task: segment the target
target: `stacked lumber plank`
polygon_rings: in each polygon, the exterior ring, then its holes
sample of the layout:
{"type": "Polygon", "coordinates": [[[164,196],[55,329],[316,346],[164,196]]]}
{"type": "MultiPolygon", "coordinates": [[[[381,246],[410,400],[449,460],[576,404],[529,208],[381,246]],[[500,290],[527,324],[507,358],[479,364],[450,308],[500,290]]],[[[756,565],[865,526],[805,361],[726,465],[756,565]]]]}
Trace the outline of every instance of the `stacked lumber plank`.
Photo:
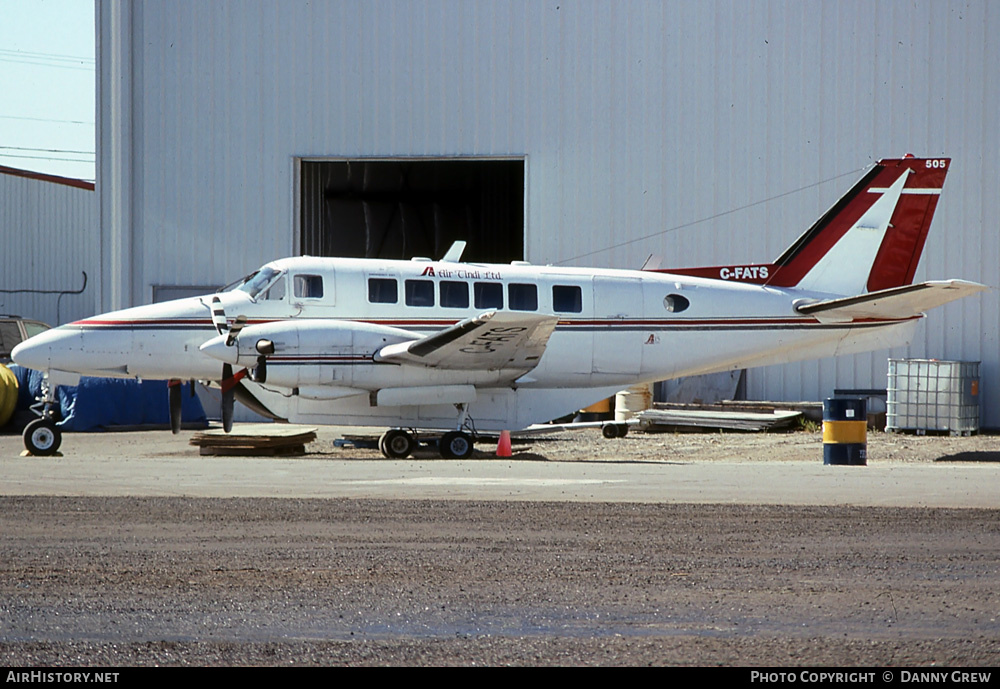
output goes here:
{"type": "Polygon", "coordinates": [[[778,410],[768,413],[682,409],[653,409],[643,411],[637,414],[641,428],[648,431],[687,431],[726,430],[750,432],[770,431],[793,427],[803,412],[778,410]]]}
{"type": "Polygon", "coordinates": [[[316,428],[270,424],[261,424],[252,426],[241,427],[236,431],[227,434],[219,428],[195,434],[188,443],[200,448],[200,455],[233,456],[292,456],[304,454],[306,445],[316,439],[316,428]]]}

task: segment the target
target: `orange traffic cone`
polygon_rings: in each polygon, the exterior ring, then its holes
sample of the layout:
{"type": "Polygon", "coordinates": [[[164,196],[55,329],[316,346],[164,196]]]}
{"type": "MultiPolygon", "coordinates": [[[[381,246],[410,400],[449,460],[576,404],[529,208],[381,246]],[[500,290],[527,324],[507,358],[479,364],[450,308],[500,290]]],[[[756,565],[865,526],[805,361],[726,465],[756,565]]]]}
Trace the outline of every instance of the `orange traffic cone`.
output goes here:
{"type": "Polygon", "coordinates": [[[511,440],[509,431],[505,430],[501,432],[496,452],[496,456],[499,458],[506,458],[512,456],[511,444],[511,440]]]}

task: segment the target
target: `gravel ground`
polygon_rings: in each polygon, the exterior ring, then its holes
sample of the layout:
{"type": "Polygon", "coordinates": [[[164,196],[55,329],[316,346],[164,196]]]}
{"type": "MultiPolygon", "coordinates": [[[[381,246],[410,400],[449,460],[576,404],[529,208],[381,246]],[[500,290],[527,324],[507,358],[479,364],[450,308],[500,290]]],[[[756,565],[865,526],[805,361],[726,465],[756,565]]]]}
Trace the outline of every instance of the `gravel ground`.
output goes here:
{"type": "MultiPolygon", "coordinates": [[[[30,497],[0,496],[0,663],[16,666],[243,665],[520,665],[989,666],[1000,664],[1000,510],[949,509],[457,501],[30,497]]],[[[631,436],[606,442],[596,432],[563,435],[513,447],[518,455],[554,461],[818,461],[816,433],[631,436]]],[[[901,436],[876,433],[869,436],[870,462],[999,461],[995,436],[964,438],[901,436]]],[[[364,458],[376,451],[334,448],[332,435],[322,435],[309,452],[332,457],[364,458]]]]}

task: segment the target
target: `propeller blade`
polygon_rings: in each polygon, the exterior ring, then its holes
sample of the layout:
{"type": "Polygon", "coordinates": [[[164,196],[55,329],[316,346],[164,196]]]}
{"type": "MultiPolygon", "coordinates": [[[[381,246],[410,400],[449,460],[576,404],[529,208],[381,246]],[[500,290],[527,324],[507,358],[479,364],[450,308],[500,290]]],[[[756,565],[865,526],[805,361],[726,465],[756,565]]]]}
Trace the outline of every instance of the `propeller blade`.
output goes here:
{"type": "Polygon", "coordinates": [[[178,434],[181,428],[182,416],[182,382],[179,380],[170,380],[168,383],[168,398],[170,422],[171,430],[173,434],[178,434]]]}
{"type": "Polygon", "coordinates": [[[223,368],[221,413],[223,428],[226,433],[230,432],[232,428],[235,398],[234,388],[236,383],[232,381],[233,377],[232,366],[224,363],[223,368]]]}
{"type": "Polygon", "coordinates": [[[223,376],[221,381],[222,395],[221,413],[224,431],[227,433],[232,430],[235,398],[235,388],[243,378],[248,374],[248,370],[244,368],[238,373],[234,375],[231,364],[223,364],[223,376]]]}
{"type": "Polygon", "coordinates": [[[244,315],[238,315],[233,324],[230,328],[227,336],[226,343],[227,346],[232,346],[234,345],[239,334],[247,322],[247,317],[244,315]]]}
{"type": "Polygon", "coordinates": [[[221,412],[223,428],[226,433],[231,432],[233,425],[233,421],[235,401],[235,389],[231,389],[223,394],[221,412]]]}
{"type": "Polygon", "coordinates": [[[212,313],[212,318],[213,324],[220,335],[225,334],[228,329],[226,315],[223,307],[221,301],[218,296],[213,296],[211,309],[212,313]]]}

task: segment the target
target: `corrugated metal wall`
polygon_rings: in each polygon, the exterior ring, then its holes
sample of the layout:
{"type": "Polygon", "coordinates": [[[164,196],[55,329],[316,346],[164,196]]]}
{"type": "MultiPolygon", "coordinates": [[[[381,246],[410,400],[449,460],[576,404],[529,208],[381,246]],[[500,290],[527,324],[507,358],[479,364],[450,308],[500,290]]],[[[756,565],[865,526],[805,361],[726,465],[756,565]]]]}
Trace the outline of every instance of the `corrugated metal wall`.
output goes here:
{"type": "MultiPolygon", "coordinates": [[[[131,217],[141,239],[134,277],[136,298],[147,296],[153,284],[206,284],[237,275],[270,258],[294,252],[297,229],[297,157],[434,156],[526,156],[526,256],[532,261],[638,267],[650,252],[664,255],[664,267],[772,259],[845,190],[871,161],[908,152],[955,158],[918,278],[962,277],[997,285],[1000,257],[995,220],[1000,214],[997,186],[1000,121],[1000,5],[992,1],[776,2],[373,1],[357,2],[151,0],[131,5],[131,159],[131,217]],[[599,250],[630,240],[640,240],[609,251],[599,250]]],[[[997,294],[992,293],[935,311],[911,348],[890,354],[981,359],[987,425],[1000,426],[1000,362],[997,294]]],[[[838,387],[880,386],[888,353],[751,371],[747,390],[754,397],[819,399],[838,387]]],[[[99,0],[99,31],[108,35],[121,5],[99,0]]],[[[102,89],[100,118],[124,117],[102,89]]]]}
{"type": "Polygon", "coordinates": [[[0,274],[0,313],[17,315],[57,325],[93,315],[96,303],[95,277],[98,273],[99,227],[96,220],[97,199],[93,190],[21,175],[0,173],[0,235],[3,239],[0,274]],[[81,294],[40,294],[26,290],[35,290],[76,292],[85,286],[84,271],[88,277],[85,288],[81,294]]]}

